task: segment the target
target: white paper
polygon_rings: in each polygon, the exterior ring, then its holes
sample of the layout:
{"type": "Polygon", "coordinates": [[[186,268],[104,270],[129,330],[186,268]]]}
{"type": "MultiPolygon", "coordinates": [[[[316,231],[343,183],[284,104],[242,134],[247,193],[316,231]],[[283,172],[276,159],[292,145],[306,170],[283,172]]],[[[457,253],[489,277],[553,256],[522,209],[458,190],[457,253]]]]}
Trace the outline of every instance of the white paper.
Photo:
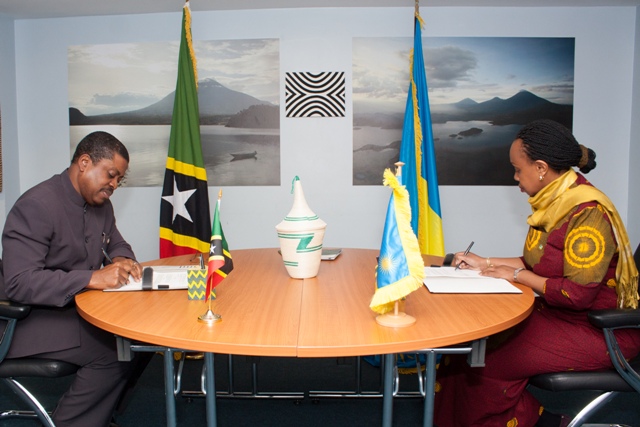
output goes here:
{"type": "MultiPolygon", "coordinates": [[[[152,290],[163,290],[188,289],[188,269],[198,269],[198,267],[194,265],[182,265],[180,266],[161,266],[143,267],[146,268],[152,268],[153,272],[152,290]]],[[[142,291],[142,280],[136,282],[131,275],[129,278],[129,283],[119,288],[107,289],[103,291],[111,292],[142,291]]]]}
{"type": "Polygon", "coordinates": [[[522,293],[522,291],[506,280],[498,278],[493,278],[480,275],[478,270],[459,269],[455,271],[455,267],[425,267],[425,273],[424,284],[430,292],[435,293],[522,293]]]}

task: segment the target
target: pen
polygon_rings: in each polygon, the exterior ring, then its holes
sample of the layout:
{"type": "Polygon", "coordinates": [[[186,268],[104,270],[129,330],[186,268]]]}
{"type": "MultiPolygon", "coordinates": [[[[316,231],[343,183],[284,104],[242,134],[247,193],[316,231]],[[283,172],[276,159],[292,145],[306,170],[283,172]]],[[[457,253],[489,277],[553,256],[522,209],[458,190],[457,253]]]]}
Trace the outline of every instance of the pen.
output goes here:
{"type": "Polygon", "coordinates": [[[104,255],[107,261],[111,264],[113,264],[113,262],[110,256],[109,256],[104,248],[105,247],[101,248],[104,255]]]}
{"type": "MultiPolygon", "coordinates": [[[[474,243],[474,241],[472,241],[464,252],[463,254],[464,256],[468,255],[468,254],[474,243]]],[[[462,261],[458,263],[458,264],[455,268],[455,270],[458,270],[463,261],[462,261]]]]}
{"type": "Polygon", "coordinates": [[[102,232],[102,244],[101,249],[107,261],[111,264],[113,264],[113,262],[111,258],[108,254],[105,249],[105,244],[108,245],[110,241],[105,232],[102,232]]]}

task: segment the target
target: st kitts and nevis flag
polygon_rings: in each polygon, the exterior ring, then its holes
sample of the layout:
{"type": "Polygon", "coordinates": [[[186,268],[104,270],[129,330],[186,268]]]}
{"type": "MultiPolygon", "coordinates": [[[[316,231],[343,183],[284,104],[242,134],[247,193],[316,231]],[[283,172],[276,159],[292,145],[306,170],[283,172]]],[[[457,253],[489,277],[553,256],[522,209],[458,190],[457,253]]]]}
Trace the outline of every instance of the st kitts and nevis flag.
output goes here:
{"type": "Polygon", "coordinates": [[[215,293],[214,289],[233,269],[233,261],[222,228],[220,220],[220,206],[221,192],[220,192],[214,213],[214,217],[212,226],[207,273],[207,281],[205,298],[210,300],[215,298],[215,293]]]}
{"type": "Polygon", "coordinates": [[[396,176],[387,168],[383,176],[383,182],[385,186],[389,186],[393,191],[389,201],[376,273],[376,289],[370,305],[371,310],[380,314],[384,314],[394,309],[394,303],[421,287],[424,279],[424,264],[417,239],[411,227],[411,210],[408,191],[402,184],[402,175],[396,176]]]}
{"type": "Polygon", "coordinates": [[[421,254],[444,256],[444,242],[437,176],[436,162],[428,95],[428,90],[423,55],[421,31],[422,20],[416,10],[415,20],[414,44],[410,74],[410,81],[401,142],[399,161],[404,163],[404,182],[409,193],[410,197],[411,210],[413,214],[411,225],[417,237],[421,254]]]}
{"type": "Polygon", "coordinates": [[[163,187],[160,214],[160,258],[191,253],[205,253],[209,250],[210,236],[210,217],[207,179],[202,152],[199,117],[196,62],[191,35],[191,13],[187,2],[183,8],[182,28],[178,64],[178,71],[170,138],[163,187]]]}

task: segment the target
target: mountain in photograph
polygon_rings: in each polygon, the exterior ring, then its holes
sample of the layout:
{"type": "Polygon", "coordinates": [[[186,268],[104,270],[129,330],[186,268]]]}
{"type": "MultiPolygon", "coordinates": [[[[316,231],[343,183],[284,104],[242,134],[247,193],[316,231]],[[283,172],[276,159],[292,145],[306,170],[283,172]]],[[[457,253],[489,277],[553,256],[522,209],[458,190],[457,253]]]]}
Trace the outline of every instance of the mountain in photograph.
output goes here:
{"type": "MultiPolygon", "coordinates": [[[[198,86],[198,95],[201,125],[228,125],[232,122],[234,127],[267,128],[279,128],[279,106],[270,103],[241,92],[232,90],[222,85],[214,79],[203,79],[198,86]]],[[[71,126],[82,125],[166,125],[171,124],[175,91],[169,94],[159,101],[141,109],[125,112],[89,116],[85,115],[77,108],[69,107],[69,118],[71,126]]]]}
{"type": "MultiPolygon", "coordinates": [[[[480,103],[468,98],[456,103],[431,105],[431,119],[433,123],[444,123],[452,121],[468,122],[473,121],[486,121],[496,125],[508,125],[512,124],[523,125],[533,120],[545,118],[554,120],[571,128],[573,113],[573,106],[553,103],[530,92],[524,90],[507,99],[497,97],[480,103]]],[[[402,129],[404,113],[375,113],[373,114],[354,114],[354,126],[366,126],[379,127],[385,129],[402,129]]]]}

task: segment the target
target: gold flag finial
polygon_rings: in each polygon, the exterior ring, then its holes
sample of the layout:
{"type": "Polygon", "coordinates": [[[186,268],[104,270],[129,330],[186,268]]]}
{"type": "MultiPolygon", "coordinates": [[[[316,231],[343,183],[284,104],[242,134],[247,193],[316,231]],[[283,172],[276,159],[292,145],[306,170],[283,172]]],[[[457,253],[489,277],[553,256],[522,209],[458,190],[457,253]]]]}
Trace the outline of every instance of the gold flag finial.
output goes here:
{"type": "Polygon", "coordinates": [[[415,0],[415,14],[416,16],[419,15],[419,0],[415,0]]]}

